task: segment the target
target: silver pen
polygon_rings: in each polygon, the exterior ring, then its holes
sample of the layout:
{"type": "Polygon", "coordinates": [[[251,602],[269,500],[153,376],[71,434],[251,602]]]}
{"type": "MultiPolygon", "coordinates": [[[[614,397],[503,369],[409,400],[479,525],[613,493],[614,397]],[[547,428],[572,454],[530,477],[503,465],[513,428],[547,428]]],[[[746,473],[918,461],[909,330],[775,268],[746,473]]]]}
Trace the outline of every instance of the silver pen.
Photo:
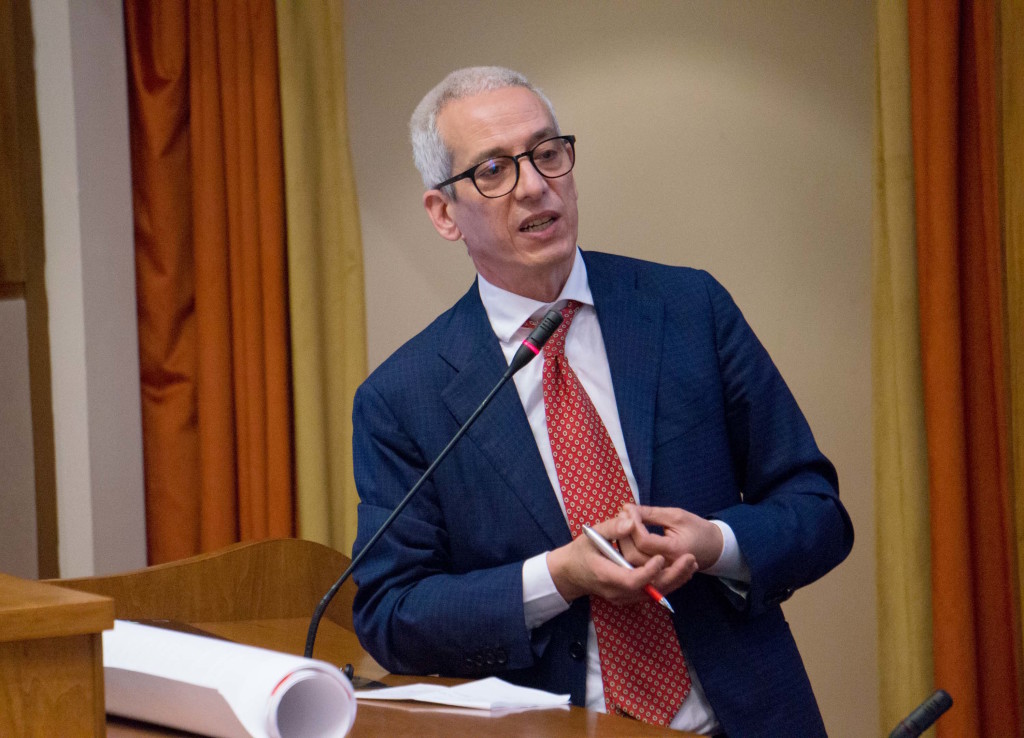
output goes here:
{"type": "MultiPolygon", "coordinates": [[[[629,561],[624,558],[614,545],[586,524],[581,527],[588,538],[602,554],[615,563],[624,568],[631,570],[635,568],[629,561]]],[[[665,596],[660,593],[653,585],[647,584],[644,588],[646,593],[656,602],[666,608],[671,612],[675,612],[665,596]]]]}

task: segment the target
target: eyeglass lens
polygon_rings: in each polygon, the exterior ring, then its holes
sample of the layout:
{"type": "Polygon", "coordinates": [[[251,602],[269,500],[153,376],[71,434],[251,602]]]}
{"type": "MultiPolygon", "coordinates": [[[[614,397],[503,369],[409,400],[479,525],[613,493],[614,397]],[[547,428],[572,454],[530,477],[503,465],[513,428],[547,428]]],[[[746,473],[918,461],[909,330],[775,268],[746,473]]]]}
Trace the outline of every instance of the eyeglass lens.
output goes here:
{"type": "MultiPolygon", "coordinates": [[[[510,192],[515,188],[518,178],[517,158],[509,156],[502,156],[493,158],[479,165],[473,172],[473,181],[482,195],[489,197],[500,197],[510,192]]],[[[570,142],[563,138],[555,138],[540,142],[528,155],[539,173],[548,178],[563,176],[573,169],[574,159],[573,147],[570,142]]]]}

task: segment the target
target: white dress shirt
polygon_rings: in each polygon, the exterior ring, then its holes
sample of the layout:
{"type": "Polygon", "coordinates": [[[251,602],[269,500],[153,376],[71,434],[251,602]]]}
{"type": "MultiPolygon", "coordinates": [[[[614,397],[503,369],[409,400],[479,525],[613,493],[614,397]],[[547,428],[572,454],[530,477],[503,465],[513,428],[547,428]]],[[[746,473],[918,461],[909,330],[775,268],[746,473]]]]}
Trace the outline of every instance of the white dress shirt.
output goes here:
{"type": "MultiPolygon", "coordinates": [[[[478,275],[478,289],[491,326],[499,340],[508,362],[529,332],[522,326],[529,318],[539,319],[552,307],[561,308],[570,298],[584,305],[575,316],[565,342],[565,354],[598,411],[621,461],[634,499],[638,500],[636,480],[629,461],[615,399],[608,360],[581,253],[577,250],[574,266],[557,300],[552,303],[543,303],[500,289],[478,275]]],[[[554,491],[560,489],[547,429],[542,389],[543,354],[515,374],[514,381],[554,491]]],[[[527,628],[535,628],[569,608],[569,604],[559,594],[550,575],[544,553],[527,560],[523,567],[523,591],[527,628]]],[[[672,728],[707,734],[721,731],[719,723],[701,688],[697,674],[688,663],[692,685],[690,694],[671,723],[672,728]]],[[[703,572],[740,582],[749,582],[749,571],[740,553],[734,533],[726,523],[713,521],[722,530],[724,542],[723,552],[715,564],[703,572]]],[[[596,634],[592,620],[588,627],[586,701],[587,708],[600,712],[606,712],[596,634]]],[[[564,516],[564,501],[560,493],[556,495],[564,516]]]]}

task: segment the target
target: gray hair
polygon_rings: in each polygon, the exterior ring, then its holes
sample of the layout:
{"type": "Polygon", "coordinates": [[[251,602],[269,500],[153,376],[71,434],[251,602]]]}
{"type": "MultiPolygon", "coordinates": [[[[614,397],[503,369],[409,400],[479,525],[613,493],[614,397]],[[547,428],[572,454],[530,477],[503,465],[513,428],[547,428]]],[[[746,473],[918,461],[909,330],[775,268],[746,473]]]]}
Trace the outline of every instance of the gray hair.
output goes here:
{"type": "MultiPolygon", "coordinates": [[[[415,164],[427,189],[431,189],[451,176],[452,156],[437,127],[437,118],[444,106],[453,101],[490,91],[510,87],[523,87],[537,95],[546,107],[557,132],[558,126],[553,107],[547,97],[523,75],[513,70],[495,66],[466,67],[452,72],[427,93],[417,106],[410,120],[410,131],[415,164]]],[[[449,196],[454,198],[454,186],[444,188],[449,196]]]]}

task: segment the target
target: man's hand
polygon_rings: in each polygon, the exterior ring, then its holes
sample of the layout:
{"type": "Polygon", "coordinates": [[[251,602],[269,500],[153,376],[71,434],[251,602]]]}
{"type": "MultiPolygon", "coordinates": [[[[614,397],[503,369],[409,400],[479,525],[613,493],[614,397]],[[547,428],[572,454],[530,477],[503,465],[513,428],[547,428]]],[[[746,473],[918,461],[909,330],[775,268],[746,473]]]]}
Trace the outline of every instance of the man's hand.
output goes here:
{"type": "MultiPolygon", "coordinates": [[[[653,558],[661,558],[669,562],[653,582],[654,586],[666,594],[685,584],[695,572],[712,566],[719,558],[723,549],[723,538],[720,528],[710,521],[679,508],[625,505],[618,518],[630,521],[629,538],[620,540],[620,547],[625,557],[635,566],[641,566],[653,558]],[[681,559],[693,567],[682,580],[664,575],[674,571],[681,559]],[[658,535],[648,531],[645,523],[663,527],[664,535],[658,535]]],[[[681,567],[684,572],[690,567],[681,567]]]]}
{"type": "MultiPolygon", "coordinates": [[[[548,569],[559,593],[568,602],[585,595],[596,595],[616,604],[630,604],[641,601],[647,596],[643,589],[647,584],[665,581],[674,583],[675,589],[690,579],[698,567],[693,556],[680,556],[667,567],[665,557],[659,554],[647,556],[632,570],[623,568],[606,558],[585,536],[580,535],[571,543],[550,552],[547,557],[548,569]]],[[[625,515],[592,526],[595,531],[612,541],[629,541],[636,532],[634,520],[625,515]]]]}

